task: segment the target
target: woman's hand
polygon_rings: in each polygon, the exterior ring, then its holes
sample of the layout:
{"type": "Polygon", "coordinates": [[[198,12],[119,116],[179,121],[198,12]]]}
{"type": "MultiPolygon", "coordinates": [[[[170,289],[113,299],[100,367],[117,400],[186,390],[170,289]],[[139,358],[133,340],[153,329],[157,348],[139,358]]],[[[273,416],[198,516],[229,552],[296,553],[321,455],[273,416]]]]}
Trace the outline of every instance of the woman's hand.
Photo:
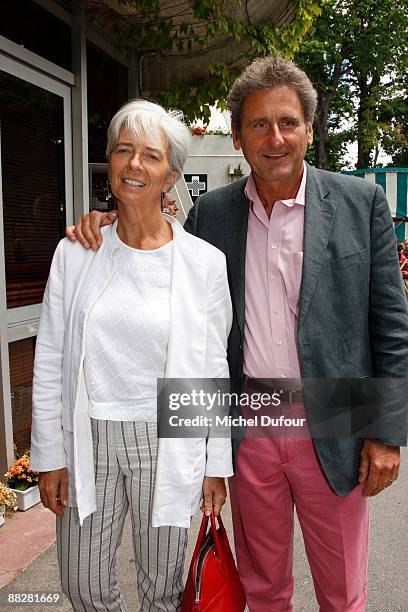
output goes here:
{"type": "Polygon", "coordinates": [[[40,472],[38,483],[40,492],[41,500],[44,506],[48,508],[58,516],[63,516],[65,508],[67,504],[68,494],[68,472],[66,468],[44,472],[40,472]]]}
{"type": "Polygon", "coordinates": [[[219,515],[222,507],[226,501],[227,493],[224,478],[222,477],[211,477],[205,476],[203,483],[203,503],[200,509],[206,516],[210,516],[211,512],[214,512],[215,516],[219,515]]]}
{"type": "Polygon", "coordinates": [[[100,228],[106,225],[111,225],[117,218],[117,211],[103,212],[93,211],[80,217],[75,226],[68,226],[65,231],[67,238],[74,243],[77,239],[85,249],[91,249],[95,251],[99,248],[103,240],[101,235],[100,228]]]}

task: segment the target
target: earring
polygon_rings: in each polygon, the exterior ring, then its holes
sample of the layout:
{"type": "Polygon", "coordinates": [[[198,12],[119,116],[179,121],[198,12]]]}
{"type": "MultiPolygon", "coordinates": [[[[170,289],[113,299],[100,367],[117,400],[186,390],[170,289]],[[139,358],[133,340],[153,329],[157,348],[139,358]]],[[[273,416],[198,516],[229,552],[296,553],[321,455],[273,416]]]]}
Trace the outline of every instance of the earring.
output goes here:
{"type": "Polygon", "coordinates": [[[106,190],[107,194],[105,198],[105,201],[108,202],[113,199],[113,194],[111,193],[111,189],[109,180],[107,180],[106,185],[106,190]]]}

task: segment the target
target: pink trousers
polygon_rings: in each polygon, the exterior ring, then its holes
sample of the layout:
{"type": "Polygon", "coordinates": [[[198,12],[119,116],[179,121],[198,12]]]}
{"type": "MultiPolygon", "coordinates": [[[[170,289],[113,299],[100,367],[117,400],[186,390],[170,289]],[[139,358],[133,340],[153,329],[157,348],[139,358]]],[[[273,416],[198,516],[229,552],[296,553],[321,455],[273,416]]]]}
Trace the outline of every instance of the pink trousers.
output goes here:
{"type": "Polygon", "coordinates": [[[316,595],[321,612],[361,612],[365,610],[367,573],[369,521],[367,498],[362,496],[362,485],[358,486],[345,497],[336,496],[328,484],[319,463],[310,437],[295,436],[292,427],[278,437],[249,437],[244,439],[239,450],[235,475],[229,480],[236,551],[239,571],[246,594],[250,612],[292,612],[293,576],[293,510],[295,505],[302,531],[307,555],[313,578],[316,595]]]}

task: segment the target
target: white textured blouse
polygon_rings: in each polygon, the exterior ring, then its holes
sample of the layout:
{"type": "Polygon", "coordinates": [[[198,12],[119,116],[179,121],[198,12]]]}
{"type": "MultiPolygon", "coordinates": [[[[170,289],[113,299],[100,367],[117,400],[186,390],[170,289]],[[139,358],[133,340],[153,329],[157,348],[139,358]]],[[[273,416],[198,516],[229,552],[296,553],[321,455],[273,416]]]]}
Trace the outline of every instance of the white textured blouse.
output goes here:
{"type": "Polygon", "coordinates": [[[90,312],[86,329],[84,368],[87,388],[90,400],[89,417],[97,419],[128,421],[156,421],[157,378],[164,377],[170,322],[170,290],[172,270],[172,241],[155,250],[140,250],[129,247],[121,241],[115,231],[115,238],[120,244],[115,272],[109,284],[90,312]]]}

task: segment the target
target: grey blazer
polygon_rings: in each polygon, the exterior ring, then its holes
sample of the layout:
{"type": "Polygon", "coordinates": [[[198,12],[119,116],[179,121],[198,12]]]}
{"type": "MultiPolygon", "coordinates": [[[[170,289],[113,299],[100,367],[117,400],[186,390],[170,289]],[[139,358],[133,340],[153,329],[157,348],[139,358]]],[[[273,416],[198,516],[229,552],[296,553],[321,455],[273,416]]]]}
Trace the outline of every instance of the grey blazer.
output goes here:
{"type": "MultiPolygon", "coordinates": [[[[361,179],[319,170],[308,165],[304,231],[304,251],[298,325],[298,342],[302,378],[323,378],[408,377],[408,308],[403,289],[396,248],[396,242],[390,211],[383,191],[379,186],[361,179]]],[[[247,177],[202,195],[191,209],[184,228],[213,244],[226,254],[229,280],[234,312],[234,320],[229,338],[228,353],[231,378],[238,384],[243,380],[243,347],[245,316],[245,259],[249,203],[244,193],[247,177]]],[[[346,495],[358,482],[358,470],[363,440],[350,437],[334,438],[314,438],[314,445],[327,479],[337,494],[346,495]]],[[[305,387],[305,407],[309,420],[313,412],[313,394],[305,387]]],[[[397,445],[407,445],[403,432],[399,438],[376,437],[381,442],[397,445]]],[[[236,452],[240,441],[235,440],[234,447],[236,452]]]]}

